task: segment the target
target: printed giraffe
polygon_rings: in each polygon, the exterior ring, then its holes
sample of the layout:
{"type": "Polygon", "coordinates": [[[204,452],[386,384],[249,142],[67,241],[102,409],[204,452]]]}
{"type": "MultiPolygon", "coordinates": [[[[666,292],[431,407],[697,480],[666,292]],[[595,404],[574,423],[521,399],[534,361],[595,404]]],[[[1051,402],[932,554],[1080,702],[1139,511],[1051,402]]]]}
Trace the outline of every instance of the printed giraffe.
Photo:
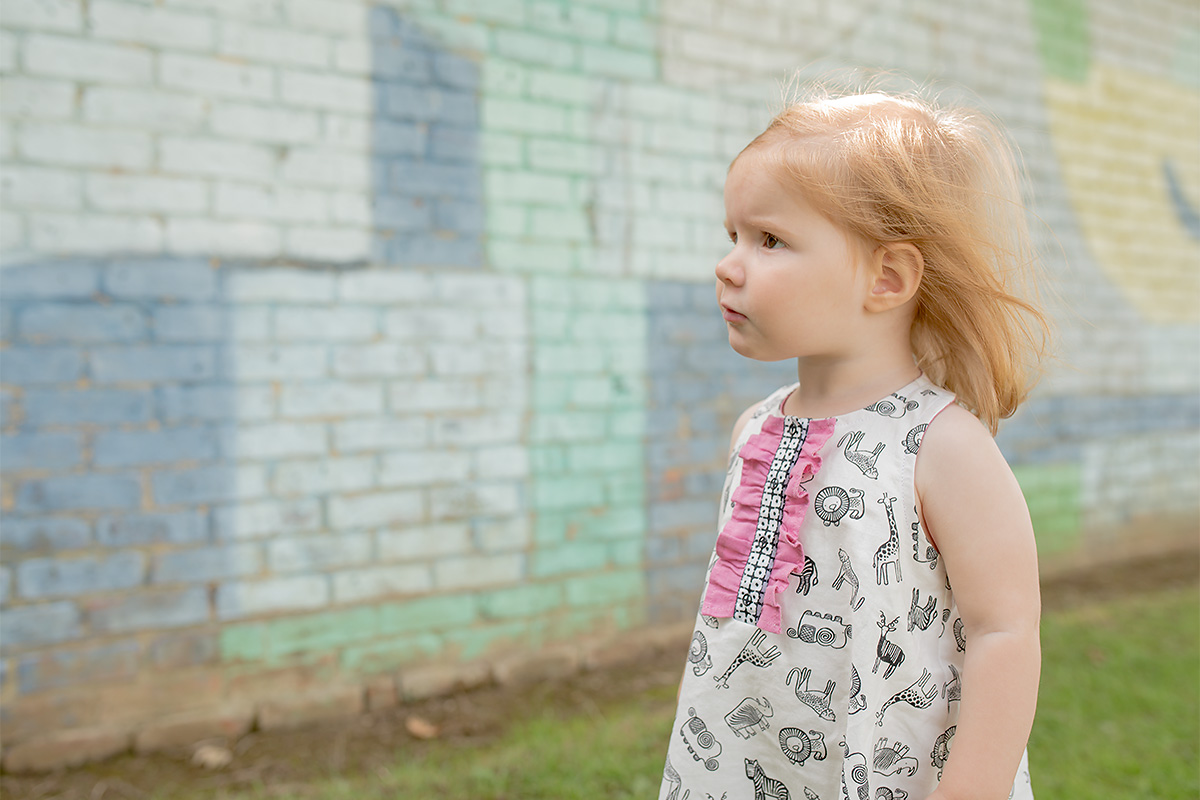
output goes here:
{"type": "Polygon", "coordinates": [[[839,548],[839,559],[841,563],[841,569],[832,584],[834,591],[839,590],[844,583],[849,583],[852,587],[851,609],[858,610],[864,600],[859,595],[859,580],[853,568],[848,555],[845,550],[839,548]]]}
{"type": "Polygon", "coordinates": [[[760,648],[767,635],[761,630],[756,630],[754,634],[722,675],[715,677],[717,688],[729,688],[728,681],[734,671],[744,663],[748,662],[759,667],[769,666],[782,652],[776,647],[772,646],[764,652],[760,648]]]}
{"type": "Polygon", "coordinates": [[[917,709],[924,709],[929,707],[932,702],[939,694],[939,689],[937,685],[926,687],[933,675],[927,669],[923,669],[921,677],[916,681],[887,700],[877,714],[877,725],[882,727],[884,714],[893,704],[901,702],[907,703],[917,709]]]}
{"type": "Polygon", "coordinates": [[[875,465],[881,452],[885,449],[885,443],[879,442],[871,452],[863,450],[858,447],[864,435],[865,431],[853,431],[843,436],[837,443],[837,447],[841,447],[845,442],[844,454],[847,460],[860,469],[864,476],[873,479],[877,479],[879,474],[875,465]]]}
{"type": "Polygon", "coordinates": [[[877,585],[888,585],[888,579],[887,568],[889,564],[893,565],[897,582],[902,581],[899,557],[899,541],[897,527],[892,506],[896,498],[888,496],[886,493],[877,501],[885,506],[889,524],[890,533],[889,540],[878,548],[874,557],[874,566],[876,570],[877,585]]]}

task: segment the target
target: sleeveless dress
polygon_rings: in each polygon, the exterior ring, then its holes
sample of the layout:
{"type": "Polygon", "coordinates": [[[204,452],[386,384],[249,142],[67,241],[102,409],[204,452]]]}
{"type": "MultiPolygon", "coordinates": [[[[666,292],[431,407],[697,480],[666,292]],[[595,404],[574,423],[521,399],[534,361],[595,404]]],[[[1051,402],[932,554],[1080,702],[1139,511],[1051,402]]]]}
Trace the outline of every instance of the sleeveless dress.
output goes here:
{"type": "MultiPolygon", "coordinates": [[[[718,536],[684,674],[659,800],[901,800],[922,800],[937,785],[955,734],[966,642],[944,565],[922,530],[915,506],[914,468],[924,429],[954,398],[922,376],[886,399],[838,417],[818,420],[783,415],[782,405],[796,385],[777,390],[757,409],[737,440],[723,489],[718,536]]],[[[1016,800],[1033,800],[1025,757],[1009,795],[1016,800]]]]}

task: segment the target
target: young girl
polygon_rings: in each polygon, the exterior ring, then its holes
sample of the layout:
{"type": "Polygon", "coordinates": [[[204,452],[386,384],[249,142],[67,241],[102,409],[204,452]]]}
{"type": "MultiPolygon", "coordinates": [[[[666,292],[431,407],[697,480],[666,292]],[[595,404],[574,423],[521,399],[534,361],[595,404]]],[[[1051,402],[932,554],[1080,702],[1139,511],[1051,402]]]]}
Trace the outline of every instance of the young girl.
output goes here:
{"type": "Polygon", "coordinates": [[[1033,531],[1021,491],[991,436],[1027,393],[1027,376],[1045,329],[1042,315],[1014,293],[1013,280],[1030,261],[1014,161],[1003,135],[978,114],[896,95],[866,94],[798,103],[786,109],[732,162],[725,187],[726,226],[733,248],[716,266],[717,296],[734,350],[758,360],[797,359],[798,381],[744,412],[735,425],[717,538],[681,689],[660,798],[774,800],[968,800],[1032,798],[1024,750],[1034,714],[1040,664],[1038,579],[1033,531]]]}

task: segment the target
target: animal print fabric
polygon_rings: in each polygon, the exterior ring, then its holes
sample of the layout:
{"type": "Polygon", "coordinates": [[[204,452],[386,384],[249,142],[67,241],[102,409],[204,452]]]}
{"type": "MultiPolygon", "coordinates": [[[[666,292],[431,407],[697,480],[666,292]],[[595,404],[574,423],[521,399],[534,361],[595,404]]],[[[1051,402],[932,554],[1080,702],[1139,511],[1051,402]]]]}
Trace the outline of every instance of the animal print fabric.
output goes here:
{"type": "MultiPolygon", "coordinates": [[[[922,377],[869,407],[833,418],[833,432],[820,448],[817,471],[806,478],[805,491],[785,501],[810,503],[799,530],[804,566],[790,575],[787,588],[778,594],[783,628],[778,634],[740,619],[698,614],[668,750],[659,800],[843,800],[922,800],[938,783],[955,734],[966,643],[947,575],[917,518],[913,470],[925,428],[954,398],[922,377]]],[[[779,417],[793,386],[780,389],[761,404],[738,438],[726,477],[717,529],[723,531],[743,493],[741,448],[771,417],[779,417]]],[[[1013,784],[1012,800],[1033,800],[1024,760],[1013,784]]],[[[743,572],[745,564],[723,564],[723,569],[743,572]]],[[[721,558],[714,549],[708,575],[721,558]]]]}

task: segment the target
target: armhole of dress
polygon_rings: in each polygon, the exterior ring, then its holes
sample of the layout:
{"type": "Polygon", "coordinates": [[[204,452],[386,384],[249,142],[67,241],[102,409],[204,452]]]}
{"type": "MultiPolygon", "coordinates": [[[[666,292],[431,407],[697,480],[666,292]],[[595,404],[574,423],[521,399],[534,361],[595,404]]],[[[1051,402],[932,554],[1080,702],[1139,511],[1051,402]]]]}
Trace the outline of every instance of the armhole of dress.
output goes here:
{"type": "MultiPolygon", "coordinates": [[[[931,537],[923,515],[920,496],[916,483],[916,466],[919,461],[923,443],[923,435],[922,440],[917,446],[917,451],[914,455],[913,470],[912,468],[913,495],[917,520],[923,538],[927,544],[940,554],[940,549],[936,543],[931,537]]],[[[951,394],[949,401],[936,411],[926,424],[926,430],[933,425],[937,418],[949,407],[956,404],[956,398],[951,394]]]]}

